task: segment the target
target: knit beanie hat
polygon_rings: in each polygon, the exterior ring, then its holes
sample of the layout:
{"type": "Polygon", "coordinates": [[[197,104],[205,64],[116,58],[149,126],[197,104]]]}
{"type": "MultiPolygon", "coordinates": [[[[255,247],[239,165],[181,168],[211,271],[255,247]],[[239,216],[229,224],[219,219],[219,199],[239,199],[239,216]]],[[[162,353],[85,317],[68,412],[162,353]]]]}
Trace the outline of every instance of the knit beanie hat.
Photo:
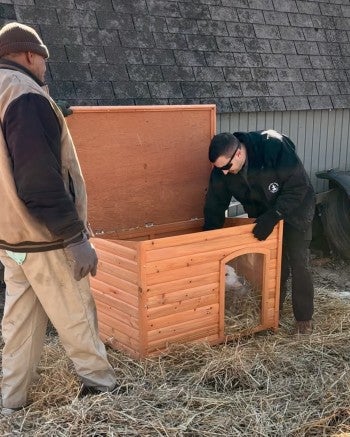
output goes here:
{"type": "Polygon", "coordinates": [[[0,58],[5,55],[12,53],[25,52],[33,52],[47,58],[50,56],[47,48],[35,30],[29,26],[16,22],[11,23],[7,24],[0,29],[0,58]]]}

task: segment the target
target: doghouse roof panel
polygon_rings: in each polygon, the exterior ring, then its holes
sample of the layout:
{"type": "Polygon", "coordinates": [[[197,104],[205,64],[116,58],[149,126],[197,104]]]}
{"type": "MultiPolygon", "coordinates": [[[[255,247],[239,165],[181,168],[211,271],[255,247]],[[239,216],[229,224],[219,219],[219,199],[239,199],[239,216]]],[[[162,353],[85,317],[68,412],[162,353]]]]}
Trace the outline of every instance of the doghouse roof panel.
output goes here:
{"type": "Polygon", "coordinates": [[[211,139],[215,132],[215,105],[195,105],[177,106],[104,107],[75,107],[72,115],[67,120],[78,154],[87,186],[88,196],[89,220],[94,231],[111,232],[189,220],[203,216],[203,204],[211,166],[208,160],[208,147],[211,139]]]}

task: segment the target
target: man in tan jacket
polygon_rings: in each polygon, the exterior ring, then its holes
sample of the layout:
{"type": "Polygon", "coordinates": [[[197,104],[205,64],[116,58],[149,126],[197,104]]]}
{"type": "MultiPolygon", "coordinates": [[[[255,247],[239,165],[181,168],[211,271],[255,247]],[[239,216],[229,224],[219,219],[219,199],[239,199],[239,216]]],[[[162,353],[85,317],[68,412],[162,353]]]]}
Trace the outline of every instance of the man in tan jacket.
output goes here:
{"type": "Polygon", "coordinates": [[[5,343],[2,359],[2,396],[3,414],[9,414],[28,405],[27,392],[36,371],[42,350],[48,319],[52,322],[69,357],[73,363],[82,383],[81,393],[113,391],[116,387],[116,380],[114,371],[108,362],[105,348],[98,335],[96,312],[89,285],[88,274],[96,275],[97,256],[89,240],[85,186],[73,142],[62,114],[45,89],[44,80],[48,50],[34,29],[16,22],[5,25],[0,31],[0,196],[2,204],[2,212],[0,216],[0,261],[5,267],[6,297],[2,327],[2,333],[5,343]]]}

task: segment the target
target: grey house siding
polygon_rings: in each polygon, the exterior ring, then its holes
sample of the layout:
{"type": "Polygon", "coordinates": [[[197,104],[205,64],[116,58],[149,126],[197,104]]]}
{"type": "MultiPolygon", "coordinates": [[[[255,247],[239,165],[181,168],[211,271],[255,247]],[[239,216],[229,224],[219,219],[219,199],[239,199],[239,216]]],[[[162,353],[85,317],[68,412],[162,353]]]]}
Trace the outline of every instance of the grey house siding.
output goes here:
{"type": "Polygon", "coordinates": [[[350,109],[338,109],[336,110],[292,111],[287,111],[221,114],[217,115],[217,132],[251,131],[272,128],[290,137],[296,145],[298,154],[303,162],[317,193],[324,191],[329,187],[327,181],[317,178],[314,173],[332,168],[343,170],[350,170],[350,149],[349,144],[350,122],[350,109]]]}

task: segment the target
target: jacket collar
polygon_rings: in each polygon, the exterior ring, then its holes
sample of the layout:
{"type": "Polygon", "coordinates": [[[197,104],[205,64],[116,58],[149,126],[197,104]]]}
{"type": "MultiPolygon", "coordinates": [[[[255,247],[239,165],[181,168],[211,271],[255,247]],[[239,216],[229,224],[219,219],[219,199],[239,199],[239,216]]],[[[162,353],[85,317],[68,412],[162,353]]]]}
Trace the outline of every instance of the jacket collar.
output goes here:
{"type": "Polygon", "coordinates": [[[0,69],[8,69],[18,71],[23,73],[29,76],[30,77],[41,87],[45,86],[45,84],[40,80],[29,70],[25,67],[13,61],[6,59],[0,59],[0,69]]]}

